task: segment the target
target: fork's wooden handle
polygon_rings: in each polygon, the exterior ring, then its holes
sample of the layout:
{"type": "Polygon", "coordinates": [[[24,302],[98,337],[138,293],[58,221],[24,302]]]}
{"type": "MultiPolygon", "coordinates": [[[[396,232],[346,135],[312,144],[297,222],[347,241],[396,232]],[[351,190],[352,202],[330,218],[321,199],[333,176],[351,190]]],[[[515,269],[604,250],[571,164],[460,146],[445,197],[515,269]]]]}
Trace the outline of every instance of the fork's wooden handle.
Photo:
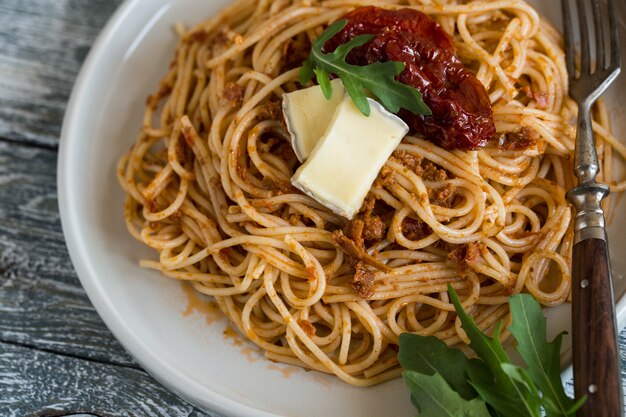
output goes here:
{"type": "Polygon", "coordinates": [[[578,242],[573,248],[572,290],[573,301],[572,308],[573,359],[575,394],[577,399],[586,395],[588,399],[582,409],[577,413],[577,417],[623,417],[622,394],[615,317],[613,301],[613,293],[607,245],[607,241],[593,238],[578,242]]]}

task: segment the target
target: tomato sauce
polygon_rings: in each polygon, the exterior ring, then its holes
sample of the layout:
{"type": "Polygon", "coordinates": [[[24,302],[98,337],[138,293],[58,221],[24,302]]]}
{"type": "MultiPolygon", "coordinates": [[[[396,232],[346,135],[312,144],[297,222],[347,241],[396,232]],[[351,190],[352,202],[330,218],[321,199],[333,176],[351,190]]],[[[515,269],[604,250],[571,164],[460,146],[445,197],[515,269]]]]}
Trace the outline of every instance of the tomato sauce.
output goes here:
{"type": "Polygon", "coordinates": [[[370,34],[376,35],[370,42],[351,51],[347,59],[352,65],[365,65],[376,62],[399,61],[405,63],[405,70],[396,78],[401,82],[414,87],[421,92],[424,101],[433,112],[430,116],[416,115],[404,109],[398,114],[409,126],[412,132],[420,134],[434,143],[447,149],[471,150],[484,145],[495,135],[495,128],[489,96],[483,85],[456,57],[452,40],[439,24],[423,13],[410,9],[388,10],[371,6],[358,8],[343,17],[349,23],[324,45],[324,51],[329,52],[359,35],[370,34]]]}

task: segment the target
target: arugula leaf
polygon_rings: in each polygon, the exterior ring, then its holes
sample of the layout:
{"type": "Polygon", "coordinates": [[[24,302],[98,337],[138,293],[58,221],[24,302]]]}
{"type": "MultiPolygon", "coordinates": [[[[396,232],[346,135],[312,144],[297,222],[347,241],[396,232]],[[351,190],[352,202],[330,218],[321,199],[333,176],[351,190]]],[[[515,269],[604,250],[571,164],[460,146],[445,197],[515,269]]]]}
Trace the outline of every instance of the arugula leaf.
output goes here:
{"type": "Polygon", "coordinates": [[[575,417],[575,412],[584,404],[586,397],[575,401],[565,395],[560,379],[559,356],[562,334],[549,343],[546,339],[546,320],[537,301],[528,295],[517,295],[510,298],[509,303],[513,319],[510,329],[518,343],[517,349],[529,368],[522,368],[511,363],[499,340],[501,322],[496,324],[493,337],[484,335],[464,310],[454,289],[448,286],[451,299],[462,325],[470,340],[470,346],[480,358],[470,360],[460,350],[450,348],[436,338],[405,333],[400,336],[400,350],[398,358],[404,370],[403,376],[412,393],[411,400],[421,412],[420,417],[440,416],[515,417],[575,417]]]}
{"type": "Polygon", "coordinates": [[[462,351],[448,347],[445,343],[433,336],[424,336],[408,333],[400,334],[398,359],[403,369],[417,372],[427,375],[440,374],[451,387],[465,399],[470,400],[477,395],[468,380],[466,374],[471,362],[462,351]]]}
{"type": "Polygon", "coordinates": [[[419,417],[491,417],[484,402],[477,398],[470,401],[465,400],[449,386],[440,374],[426,375],[413,371],[408,370],[403,372],[403,377],[407,385],[410,389],[420,411],[419,417]]]}
{"type": "Polygon", "coordinates": [[[332,99],[333,89],[328,73],[322,68],[318,68],[312,69],[315,75],[318,80],[321,89],[326,99],[328,100],[332,99]]]}
{"type": "Polygon", "coordinates": [[[585,400],[584,397],[578,404],[567,396],[563,388],[560,375],[560,352],[561,340],[564,333],[559,334],[550,344],[546,338],[546,319],[538,302],[528,294],[521,294],[511,297],[509,301],[512,317],[512,324],[509,328],[517,343],[516,349],[528,367],[529,376],[543,394],[542,402],[546,411],[546,417],[560,416],[567,417],[574,416],[576,411],[581,407],[585,400]]]}
{"type": "Polygon", "coordinates": [[[495,382],[493,376],[490,370],[484,366],[475,366],[472,363],[467,372],[472,385],[478,393],[480,397],[487,403],[491,410],[493,415],[499,417],[529,417],[525,412],[518,407],[513,398],[509,395],[497,389],[484,388],[494,386],[495,382]]]}
{"type": "Polygon", "coordinates": [[[349,64],[345,61],[348,54],[355,48],[363,45],[373,39],[375,35],[360,35],[355,37],[348,42],[337,47],[335,51],[331,53],[322,52],[323,45],[346,26],[347,20],[343,19],[332,24],[313,42],[309,58],[304,62],[300,72],[300,81],[303,85],[315,76],[327,100],[332,96],[332,86],[330,82],[330,74],[334,74],[341,79],[348,93],[357,107],[364,115],[369,116],[370,108],[365,91],[367,90],[377,97],[386,109],[393,113],[398,113],[401,108],[407,109],[415,114],[429,115],[433,113],[424,102],[421,94],[418,90],[395,79],[405,68],[404,63],[394,61],[378,62],[363,66],[357,66],[349,64]]]}
{"type": "Polygon", "coordinates": [[[502,363],[501,366],[502,370],[514,380],[523,385],[533,394],[533,399],[540,399],[540,394],[537,388],[534,383],[529,376],[526,370],[518,366],[514,365],[510,363],[502,363]]]}
{"type": "Polygon", "coordinates": [[[469,375],[472,384],[481,397],[487,401],[495,409],[508,417],[518,416],[523,417],[541,417],[541,412],[537,397],[533,397],[533,391],[525,384],[520,383],[505,372],[501,365],[510,361],[499,340],[500,322],[496,326],[493,338],[484,335],[476,325],[471,317],[465,312],[457,295],[452,286],[448,284],[448,290],[463,328],[470,340],[470,346],[485,363],[490,372],[489,376],[484,374],[478,375],[475,370],[470,369],[469,375]]]}
{"type": "MultiPolygon", "coordinates": [[[[494,416],[507,417],[527,417],[534,414],[530,414],[524,408],[520,408],[519,403],[514,396],[509,393],[505,392],[496,386],[493,375],[489,369],[484,367],[477,367],[471,366],[467,373],[474,388],[478,392],[478,396],[484,400],[490,408],[494,416]]],[[[537,402],[539,398],[530,398],[529,401],[534,407],[538,406],[537,402]]]]}
{"type": "Polygon", "coordinates": [[[303,63],[300,72],[299,77],[299,81],[302,85],[306,84],[309,80],[315,76],[314,69],[314,65],[312,61],[311,56],[309,56],[303,63]]]}

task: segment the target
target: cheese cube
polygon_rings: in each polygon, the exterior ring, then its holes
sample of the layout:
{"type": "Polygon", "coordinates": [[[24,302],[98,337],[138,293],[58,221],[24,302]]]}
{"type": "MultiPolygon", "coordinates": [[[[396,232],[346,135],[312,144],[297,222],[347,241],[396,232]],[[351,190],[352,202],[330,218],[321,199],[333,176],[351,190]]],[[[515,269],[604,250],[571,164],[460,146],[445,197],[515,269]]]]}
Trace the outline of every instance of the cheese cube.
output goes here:
{"type": "Polygon", "coordinates": [[[370,117],[363,115],[355,105],[347,93],[337,108],[334,116],[326,132],[316,145],[307,161],[298,169],[292,178],[293,185],[325,206],[348,219],[352,219],[359,210],[376,177],[388,158],[409,130],[408,126],[399,118],[386,110],[376,100],[368,99],[371,110],[370,117]]]}
{"type": "Polygon", "coordinates": [[[332,119],[337,107],[344,97],[345,90],[340,79],[336,79],[330,82],[333,88],[333,94],[330,100],[326,99],[319,85],[285,94],[283,96],[282,108],[289,132],[292,138],[292,146],[299,161],[304,162],[309,156],[316,144],[326,131],[332,119]]]}

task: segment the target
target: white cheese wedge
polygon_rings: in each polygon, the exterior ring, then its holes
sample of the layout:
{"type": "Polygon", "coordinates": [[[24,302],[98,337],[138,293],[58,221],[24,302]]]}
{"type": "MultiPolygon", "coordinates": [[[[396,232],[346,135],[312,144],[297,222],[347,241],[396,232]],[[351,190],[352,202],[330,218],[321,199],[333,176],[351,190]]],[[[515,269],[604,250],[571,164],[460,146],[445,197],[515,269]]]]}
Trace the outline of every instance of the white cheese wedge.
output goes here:
{"type": "Polygon", "coordinates": [[[345,94],[345,90],[340,79],[336,79],[330,82],[333,88],[333,94],[330,100],[326,99],[321,89],[318,85],[308,88],[284,94],[282,106],[284,115],[292,141],[292,146],[299,161],[304,162],[308,158],[316,144],[326,131],[338,106],[345,94]]]}
{"type": "Polygon", "coordinates": [[[385,110],[376,100],[368,99],[371,110],[369,118],[362,114],[355,105],[347,93],[336,110],[335,114],[326,132],[313,150],[307,161],[296,171],[291,181],[293,185],[325,206],[351,220],[362,205],[365,198],[380,170],[410,128],[401,119],[385,110]]]}

